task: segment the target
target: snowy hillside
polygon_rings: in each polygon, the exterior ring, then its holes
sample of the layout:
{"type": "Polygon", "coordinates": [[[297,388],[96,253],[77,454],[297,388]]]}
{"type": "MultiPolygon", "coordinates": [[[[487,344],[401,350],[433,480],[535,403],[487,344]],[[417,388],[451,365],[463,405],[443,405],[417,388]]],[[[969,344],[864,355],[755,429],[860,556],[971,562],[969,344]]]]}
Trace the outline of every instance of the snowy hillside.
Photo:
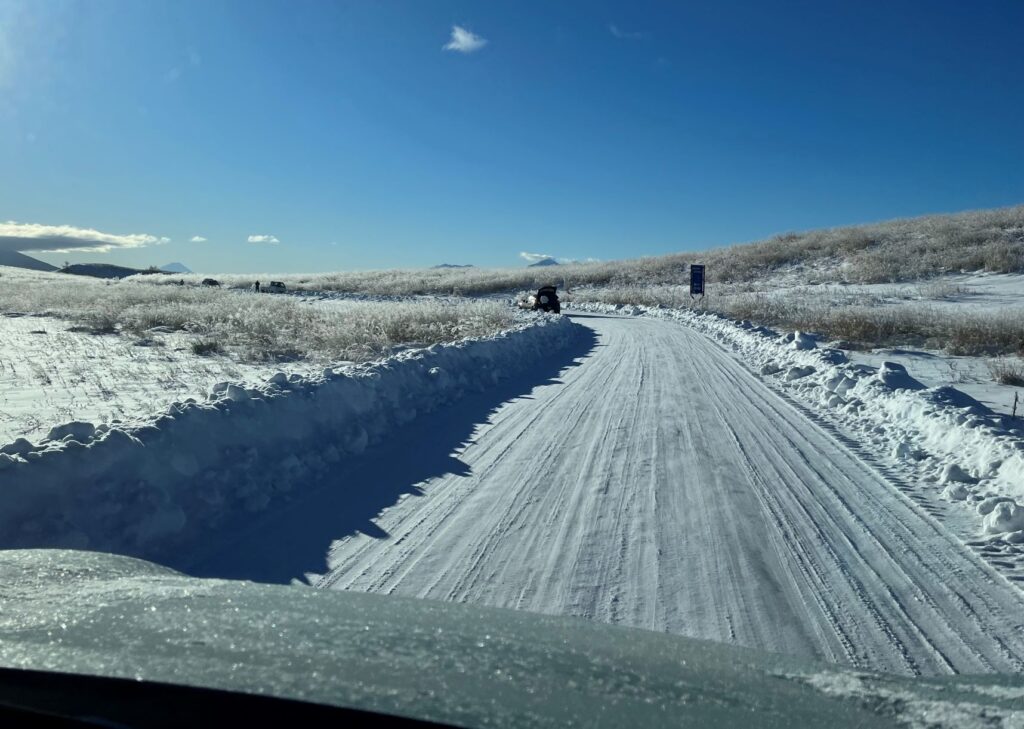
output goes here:
{"type": "MultiPolygon", "coordinates": [[[[218,278],[232,286],[247,287],[255,278],[285,281],[289,289],[375,295],[451,294],[454,290],[466,295],[509,293],[563,281],[570,287],[676,287],[688,284],[689,263],[706,263],[710,294],[717,294],[717,284],[744,284],[767,285],[775,280],[792,284],[839,283],[908,283],[959,272],[1024,273],[1024,205],[1014,207],[903,219],[865,225],[780,234],[761,241],[638,259],[585,263],[560,264],[557,268],[527,266],[522,268],[449,268],[322,272],[303,274],[218,274],[218,278]]],[[[696,248],[696,242],[688,241],[680,247],[696,248]]]]}

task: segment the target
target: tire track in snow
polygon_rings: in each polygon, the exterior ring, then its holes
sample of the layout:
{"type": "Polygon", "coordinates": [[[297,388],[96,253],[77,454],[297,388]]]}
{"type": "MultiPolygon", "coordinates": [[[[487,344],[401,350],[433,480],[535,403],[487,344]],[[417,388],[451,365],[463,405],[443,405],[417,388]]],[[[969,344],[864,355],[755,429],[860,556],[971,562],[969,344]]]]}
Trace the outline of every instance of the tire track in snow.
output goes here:
{"type": "Polygon", "coordinates": [[[457,455],[469,468],[469,474],[448,474],[420,484],[423,496],[406,498],[375,519],[388,538],[340,534],[318,586],[383,592],[572,615],[904,673],[1019,670],[1024,652],[1024,599],[910,499],[867,457],[772,389],[717,344],[680,324],[649,319],[581,316],[576,320],[596,330],[602,344],[558,383],[544,385],[498,408],[457,455]]]}

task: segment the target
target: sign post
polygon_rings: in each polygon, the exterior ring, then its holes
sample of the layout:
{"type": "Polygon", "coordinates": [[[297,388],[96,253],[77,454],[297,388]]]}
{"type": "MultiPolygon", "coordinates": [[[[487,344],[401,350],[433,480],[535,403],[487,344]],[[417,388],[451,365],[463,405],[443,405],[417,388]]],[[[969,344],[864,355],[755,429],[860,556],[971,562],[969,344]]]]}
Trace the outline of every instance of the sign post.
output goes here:
{"type": "Polygon", "coordinates": [[[690,293],[691,299],[698,295],[702,301],[705,294],[705,265],[701,264],[691,264],[690,269],[690,293]]]}

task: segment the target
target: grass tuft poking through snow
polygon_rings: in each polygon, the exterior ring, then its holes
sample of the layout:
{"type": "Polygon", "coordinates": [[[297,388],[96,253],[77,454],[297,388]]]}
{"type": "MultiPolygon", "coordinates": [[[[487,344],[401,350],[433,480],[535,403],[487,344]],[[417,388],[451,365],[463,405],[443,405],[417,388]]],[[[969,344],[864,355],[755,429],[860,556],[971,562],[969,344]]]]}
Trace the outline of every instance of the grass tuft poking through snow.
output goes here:
{"type": "Polygon", "coordinates": [[[223,351],[220,343],[215,340],[197,340],[191,344],[191,349],[194,354],[204,356],[221,353],[223,351]]]}
{"type": "Polygon", "coordinates": [[[1015,362],[1004,358],[999,358],[988,362],[988,367],[994,381],[1001,384],[1020,387],[1024,387],[1024,365],[1019,361],[1015,362]]]}

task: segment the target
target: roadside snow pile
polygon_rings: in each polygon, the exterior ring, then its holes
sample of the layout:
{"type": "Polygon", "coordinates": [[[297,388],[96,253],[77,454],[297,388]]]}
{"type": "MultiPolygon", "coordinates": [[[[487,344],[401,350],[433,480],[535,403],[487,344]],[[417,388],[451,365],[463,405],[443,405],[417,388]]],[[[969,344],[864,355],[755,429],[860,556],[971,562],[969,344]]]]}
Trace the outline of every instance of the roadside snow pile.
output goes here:
{"type": "Polygon", "coordinates": [[[576,308],[676,319],[711,337],[736,353],[749,367],[819,413],[827,414],[865,444],[876,447],[923,484],[933,484],[937,496],[969,506],[975,513],[975,523],[985,535],[1000,535],[1011,543],[1024,542],[1024,429],[1019,421],[996,414],[973,398],[951,386],[928,388],[911,376],[903,365],[886,361],[879,367],[850,363],[842,351],[819,346],[811,335],[799,332],[784,335],[746,322],[737,322],[710,312],[579,303],[576,308]]]}
{"type": "Polygon", "coordinates": [[[533,317],[500,334],[403,352],[381,362],[326,369],[318,376],[278,373],[258,387],[225,382],[214,385],[204,403],[191,398],[174,404],[148,424],[127,428],[77,421],[53,428],[40,445],[22,438],[0,448],[0,479],[4,489],[0,510],[0,547],[60,546],[156,556],[193,539],[239,508],[260,512],[275,497],[348,456],[357,455],[397,427],[470,391],[480,391],[568,345],[581,329],[566,318],[533,317]]]}

